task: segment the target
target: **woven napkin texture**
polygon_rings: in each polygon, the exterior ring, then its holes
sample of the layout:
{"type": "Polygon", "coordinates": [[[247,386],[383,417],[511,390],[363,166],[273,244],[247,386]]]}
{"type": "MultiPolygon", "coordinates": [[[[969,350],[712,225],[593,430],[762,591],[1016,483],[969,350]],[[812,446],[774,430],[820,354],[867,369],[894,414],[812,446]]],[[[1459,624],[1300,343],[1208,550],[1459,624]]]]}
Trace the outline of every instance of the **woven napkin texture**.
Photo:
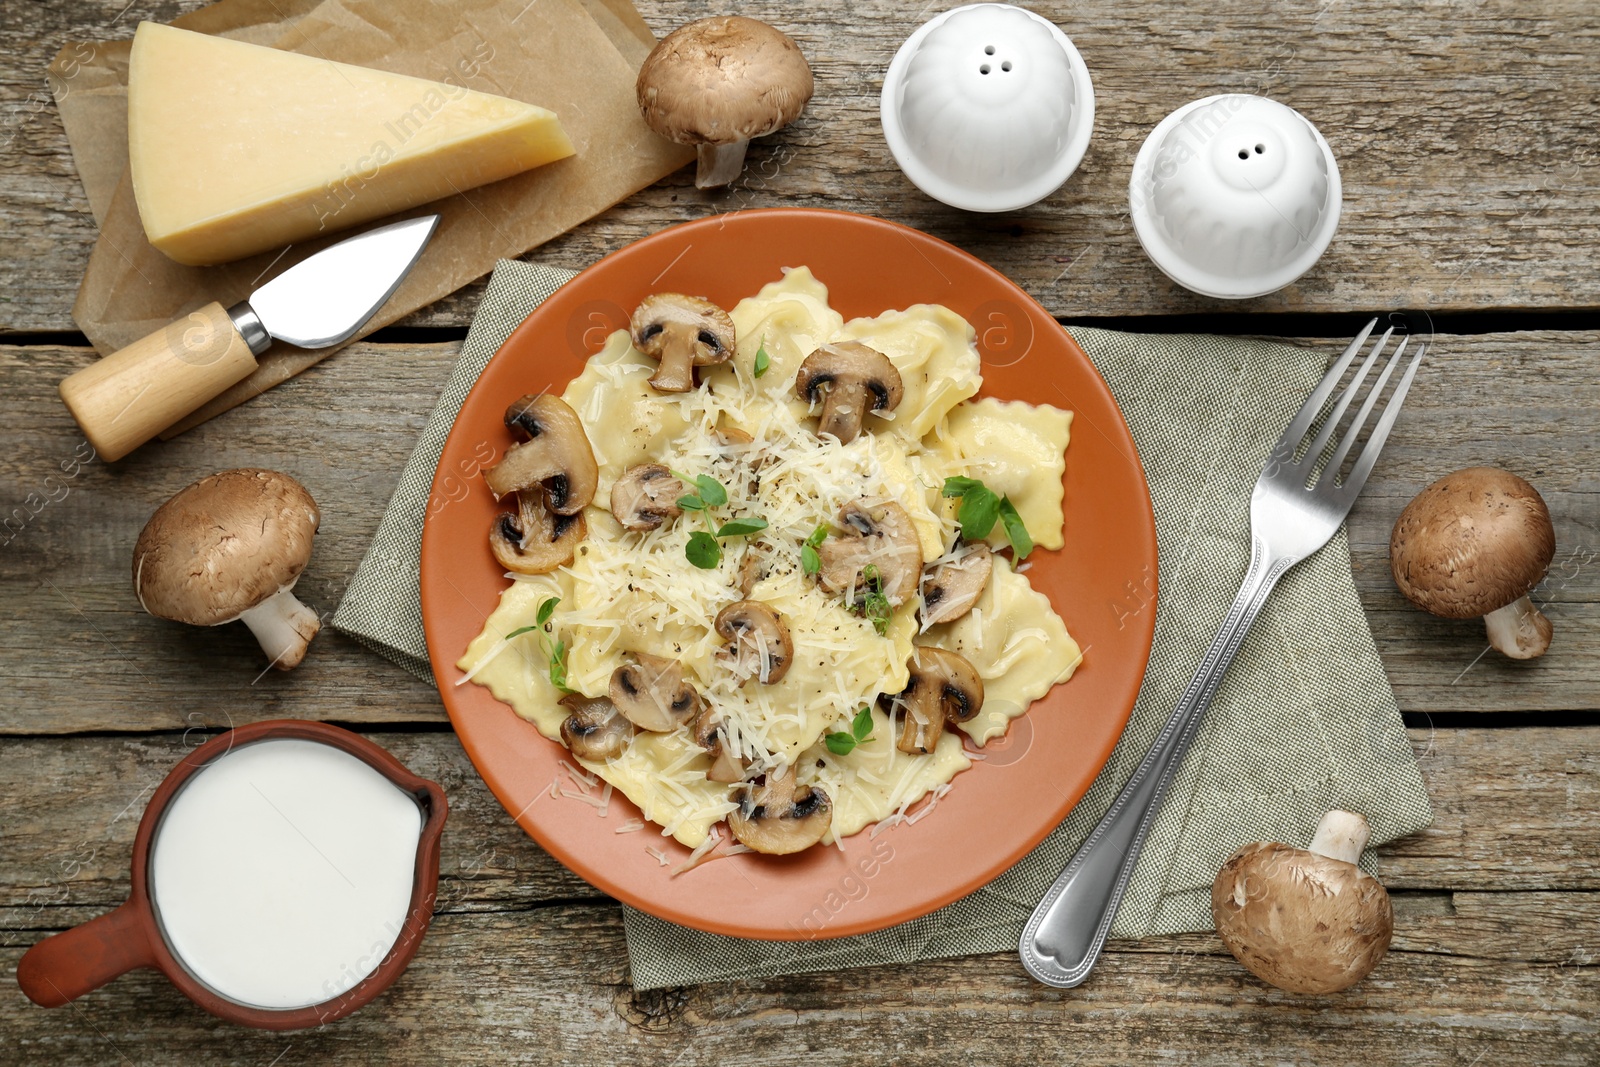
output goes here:
{"type": "MultiPolygon", "coordinates": [[[[1157,527],[1160,593],[1152,655],[1132,717],[1102,774],[1066,820],[1016,866],[976,892],[921,919],[869,935],[795,942],[746,940],[691,931],[625,906],[625,924],[634,986],[643,989],[1015,950],[1023,922],[1145,754],[1209,645],[1244,576],[1249,556],[1248,499],[1270,446],[1325,370],[1327,352],[1261,341],[1201,336],[1148,336],[1075,328],[1071,333],[1105,378],[1131,428],[1150,486],[1157,527]]],[[[1344,531],[1281,580],[1220,687],[1195,744],[1174,781],[1144,848],[1111,934],[1126,939],[1211,928],[1208,886],[1232,850],[1250,840],[1276,840],[1304,846],[1322,814],[1334,807],[1363,812],[1372,824],[1374,846],[1413,832],[1431,822],[1431,811],[1404,727],[1354,588],[1344,531]]],[[[334,617],[332,625],[423,678],[431,678],[420,614],[418,572],[423,515],[442,444],[469,389],[502,341],[570,275],[569,271],[503,260],[496,269],[460,356],[395,491],[375,539],[334,617]]]]}

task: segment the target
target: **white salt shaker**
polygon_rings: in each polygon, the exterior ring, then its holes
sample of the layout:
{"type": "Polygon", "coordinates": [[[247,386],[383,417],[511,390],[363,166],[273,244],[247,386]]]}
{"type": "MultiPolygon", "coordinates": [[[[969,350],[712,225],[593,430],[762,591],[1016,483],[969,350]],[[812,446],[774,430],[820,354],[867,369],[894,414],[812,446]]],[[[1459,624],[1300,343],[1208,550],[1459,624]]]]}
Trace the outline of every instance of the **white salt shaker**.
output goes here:
{"type": "Polygon", "coordinates": [[[1225,94],[1194,101],[1173,112],[1152,131],[1137,156],[1128,191],[1135,232],[1151,261],[1174,281],[1200,294],[1229,299],[1256,297],[1281,289],[1308,271],[1328,247],[1340,219],[1342,190],[1338,166],[1326,141],[1310,122],[1289,106],[1255,95],[1225,94]]]}
{"type": "Polygon", "coordinates": [[[1050,195],[1075,171],[1087,148],[1093,126],[1094,94],[1088,70],[1069,38],[1051,22],[1023,8],[997,3],[978,3],[947,11],[919,27],[900,48],[887,70],[881,96],[881,120],[891,153],[908,178],[925,193],[949,205],[969,211],[998,212],[1021,209],[1050,195]]]}

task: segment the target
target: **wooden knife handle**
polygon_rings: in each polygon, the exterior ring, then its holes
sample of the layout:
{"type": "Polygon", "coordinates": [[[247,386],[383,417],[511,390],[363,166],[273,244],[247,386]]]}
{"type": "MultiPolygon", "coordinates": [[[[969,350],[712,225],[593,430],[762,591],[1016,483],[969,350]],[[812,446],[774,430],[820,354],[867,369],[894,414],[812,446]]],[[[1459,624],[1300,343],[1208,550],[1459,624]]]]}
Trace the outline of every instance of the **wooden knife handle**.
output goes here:
{"type": "Polygon", "coordinates": [[[214,302],[65,378],[60,385],[61,397],[102,461],[116,461],[253,372],[258,367],[255,356],[221,304],[214,302]]]}

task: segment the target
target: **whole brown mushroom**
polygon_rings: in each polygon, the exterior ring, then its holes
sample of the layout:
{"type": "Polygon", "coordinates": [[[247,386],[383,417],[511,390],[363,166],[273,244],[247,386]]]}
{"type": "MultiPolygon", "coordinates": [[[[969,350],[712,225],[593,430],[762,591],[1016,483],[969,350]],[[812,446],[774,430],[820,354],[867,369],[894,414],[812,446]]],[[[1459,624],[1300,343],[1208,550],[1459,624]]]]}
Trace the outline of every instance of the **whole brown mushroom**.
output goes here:
{"type": "Polygon", "coordinates": [[[1496,468],[1472,467],[1449,474],[1428,486],[1407,505],[1394,525],[1390,546],[1391,568],[1396,586],[1412,603],[1436,615],[1452,618],[1484,617],[1490,645],[1513,659],[1531,659],[1545,654],[1553,631],[1550,622],[1533,604],[1527,594],[1544,578],[1555,551],[1554,533],[1548,509],[1535,488],[1517,475],[1496,468]]]}
{"type": "Polygon", "coordinates": [[[1263,841],[1243,846],[1226,861],[1211,886],[1212,912],[1220,938],[1238,961],[1263,981],[1295,993],[1330,993],[1349,988],[1372,971],[1388,950],[1393,930],[1392,904],[1382,884],[1355,865],[1370,836],[1370,826],[1360,814],[1333,810],[1322,819],[1307,850],[1263,841]]]}
{"type": "Polygon", "coordinates": [[[661,40],[643,62],[636,81],[637,100],[647,126],[673,142],[698,147],[697,188],[714,188],[730,184],[741,174],[749,139],[774,132],[799,116],[815,88],[810,68],[793,39],[760,20],[739,16],[705,18],[679,27],[661,40]]]}
{"type": "Polygon", "coordinates": [[[320,515],[312,496],[297,480],[280,472],[258,469],[235,469],[208,476],[178,492],[153,514],[141,532],[133,554],[133,581],[141,606],[152,615],[192,625],[213,626],[239,620],[250,628],[275,669],[289,670],[301,663],[310,640],[321,629],[318,615],[293,596],[292,589],[310,557],[320,515]]]}

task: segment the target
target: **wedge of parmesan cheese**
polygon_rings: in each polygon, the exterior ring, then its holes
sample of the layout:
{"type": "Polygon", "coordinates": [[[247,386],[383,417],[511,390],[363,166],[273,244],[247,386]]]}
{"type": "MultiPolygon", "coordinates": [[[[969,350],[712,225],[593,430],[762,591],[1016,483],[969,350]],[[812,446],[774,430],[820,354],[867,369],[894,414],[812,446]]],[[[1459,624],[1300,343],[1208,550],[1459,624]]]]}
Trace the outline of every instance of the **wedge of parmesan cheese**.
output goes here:
{"type": "Polygon", "coordinates": [[[188,266],[221,263],[345,228],[498,180],[574,154],[574,148],[553,112],[531,104],[435,82],[145,22],[136,31],[129,67],[129,149],[131,177],[141,219],[152,246],[188,266]]]}

